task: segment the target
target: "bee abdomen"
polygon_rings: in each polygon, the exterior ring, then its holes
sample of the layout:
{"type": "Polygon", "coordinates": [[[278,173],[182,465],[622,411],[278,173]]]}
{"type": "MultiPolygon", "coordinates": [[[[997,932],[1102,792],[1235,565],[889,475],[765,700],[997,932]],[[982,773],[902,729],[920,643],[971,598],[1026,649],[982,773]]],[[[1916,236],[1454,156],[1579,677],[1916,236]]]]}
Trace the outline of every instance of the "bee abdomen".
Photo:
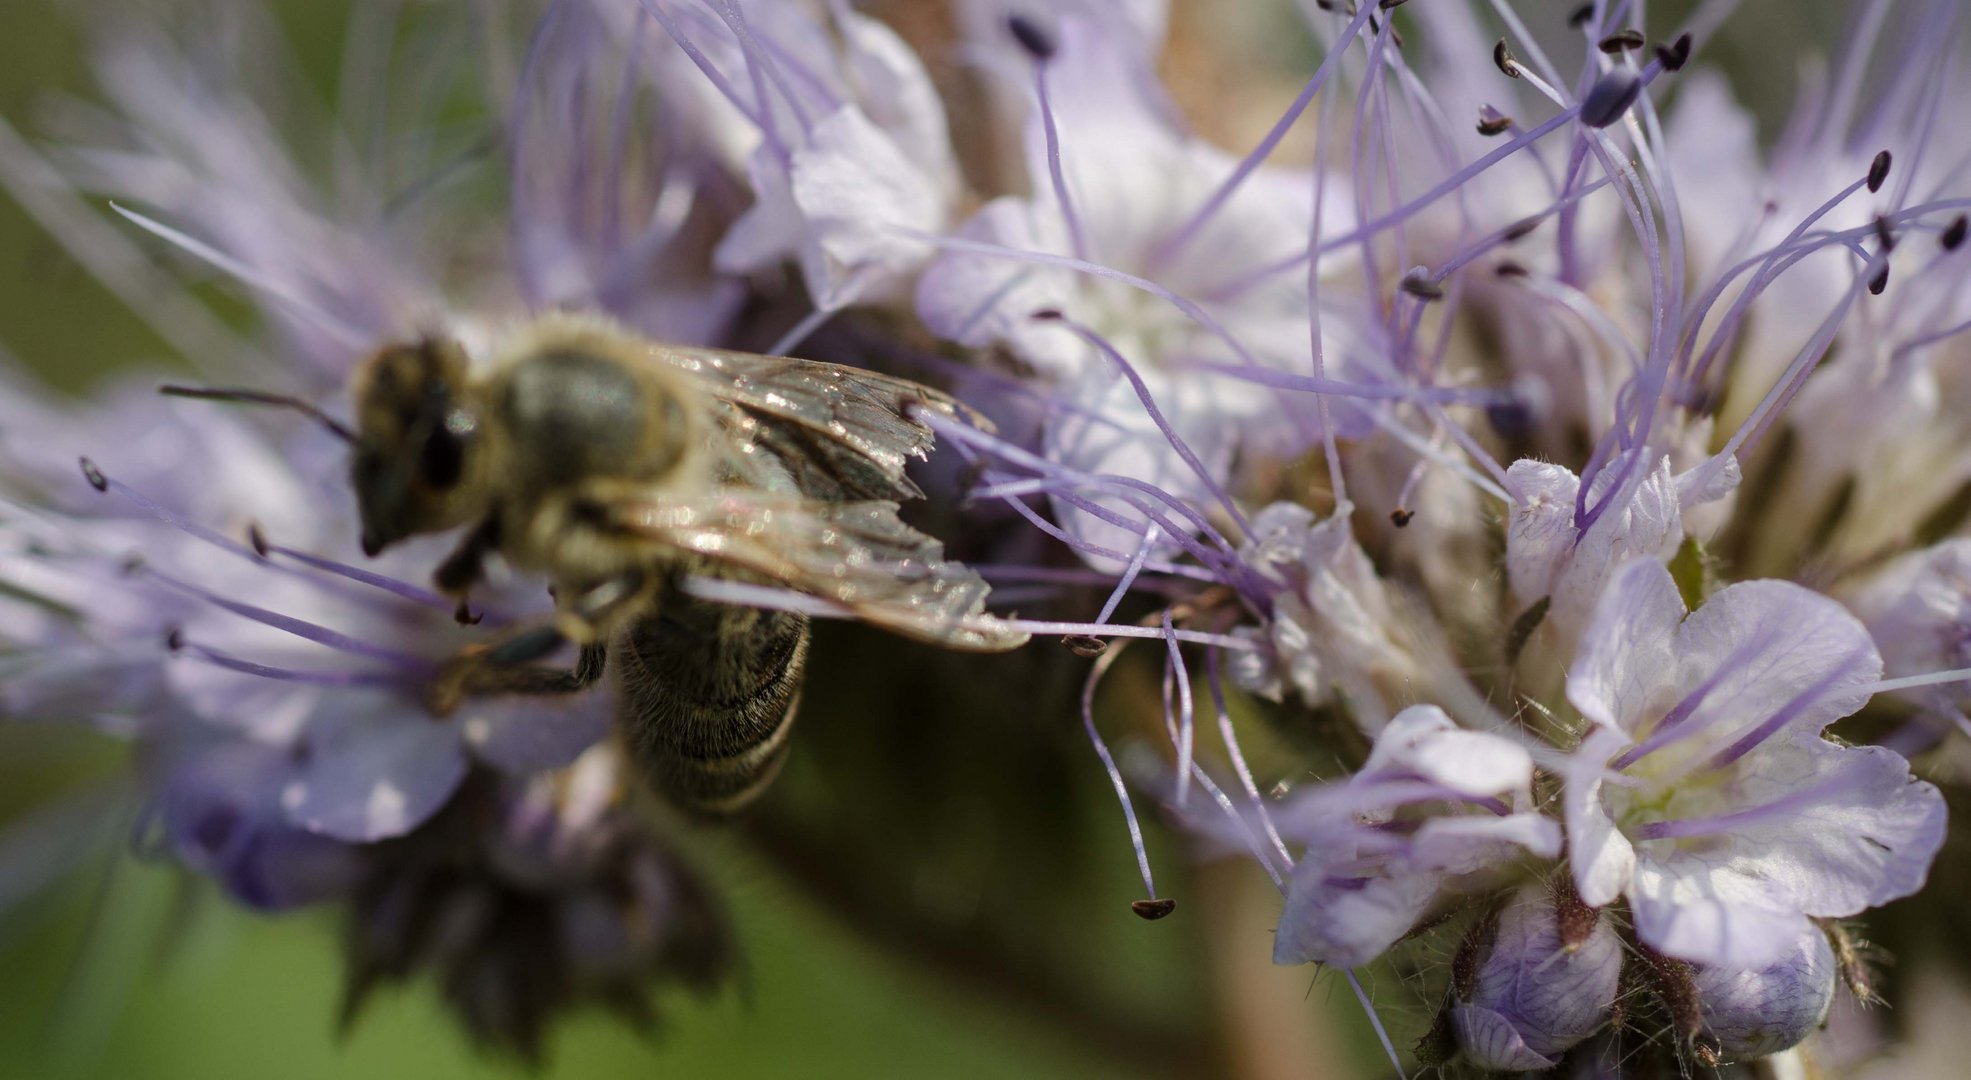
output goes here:
{"type": "Polygon", "coordinates": [[[710,604],[679,598],[662,615],[638,621],[623,632],[620,648],[622,686],[620,716],[627,743],[657,789],[686,810],[721,817],[745,807],[767,787],[781,766],[797,702],[809,638],[808,618],[803,614],[710,604]]]}

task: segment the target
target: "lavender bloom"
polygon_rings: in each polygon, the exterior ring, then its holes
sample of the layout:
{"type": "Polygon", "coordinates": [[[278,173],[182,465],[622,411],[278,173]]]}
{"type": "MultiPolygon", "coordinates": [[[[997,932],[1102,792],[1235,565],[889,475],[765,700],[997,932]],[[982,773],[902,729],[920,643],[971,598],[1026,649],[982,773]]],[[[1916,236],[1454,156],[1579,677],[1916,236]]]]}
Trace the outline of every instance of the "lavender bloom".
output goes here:
{"type": "Polygon", "coordinates": [[[1904,759],[1884,748],[1843,746],[1820,737],[1823,729],[1860,705],[1855,691],[1879,675],[1881,661],[1863,626],[1834,602],[1788,582],[1747,582],[1728,587],[1688,613],[1667,570],[1648,560],[1631,563],[1612,577],[1568,676],[1568,698],[1593,725],[1567,767],[1565,805],[1570,858],[1581,898],[1597,907],[1627,895],[1640,939],[1669,956],[1747,969],[1769,964],[1811,927],[1808,918],[1849,916],[1918,890],[1943,838],[1945,811],[1937,789],[1911,777],[1904,759]]]}
{"type": "Polygon", "coordinates": [[[1511,895],[1504,907],[1486,919],[1477,938],[1479,955],[1466,984],[1457,988],[1449,1008],[1459,1043],[1470,1062],[1489,1071],[1526,1072],[1555,1067],[1559,1055],[1609,1024],[1619,987],[1624,957],[1621,939],[1607,920],[1588,915],[1591,925],[1580,940],[1567,940],[1554,894],[1544,886],[1526,886],[1511,895]]]}
{"type": "Polygon", "coordinates": [[[1523,749],[1502,737],[1461,730],[1436,706],[1414,706],[1395,716],[1383,730],[1367,763],[1344,784],[1305,793],[1279,812],[1277,823],[1283,835],[1305,841],[1308,849],[1296,865],[1275,940],[1274,961],[1283,964],[1318,962],[1350,967],[1371,961],[1402,937],[1426,913],[1461,888],[1471,888],[1507,869],[1522,853],[1548,859],[1560,854],[1560,831],[1555,822],[1529,809],[1532,762],[1523,749]]]}
{"type": "MultiPolygon", "coordinates": [[[[1312,362],[1306,290],[1292,280],[1245,281],[1252,268],[1293,254],[1311,235],[1310,178],[1302,173],[1261,167],[1234,189],[1235,159],[1178,128],[1129,33],[1066,16],[1051,54],[1031,57],[1037,97],[1024,129],[1029,197],[1001,196],[961,227],[918,284],[917,310],[925,325],[946,339],[968,346],[1003,345],[1038,373],[1058,405],[1046,416],[1041,448],[1049,460],[1079,472],[1126,477],[1196,503],[1208,502],[1240,454],[1283,455],[1305,450],[1319,430],[1257,381],[1204,370],[1213,366],[1302,370],[1312,362]],[[1091,262],[1120,273],[1087,274],[1091,262]],[[1172,447],[1184,443],[1196,465],[1172,447]],[[1035,320],[1043,310],[1066,318],[1035,320]]],[[[1058,499],[1055,506],[1072,536],[1129,551],[1140,537],[1058,499]]],[[[1349,219],[1342,180],[1334,179],[1324,197],[1323,231],[1345,229],[1349,219]]],[[[1365,350],[1337,348],[1329,366],[1336,371],[1365,350]]]]}
{"type": "Polygon", "coordinates": [[[438,820],[414,835],[376,848],[350,907],[344,1022],[350,1021],[377,987],[429,971],[468,1030],[484,1044],[538,1063],[549,1022],[567,1010],[589,1003],[604,1005],[641,1029],[655,1025],[652,989],[669,983],[706,993],[724,977],[735,958],[722,913],[700,879],[622,801],[627,765],[612,749],[598,748],[560,778],[543,775],[524,782],[477,776],[438,820]]]}
{"type": "Polygon", "coordinates": [[[1692,978],[1699,999],[1705,1035],[1712,1040],[1718,1053],[1726,1059],[1763,1057],[1796,1046],[1824,1023],[1834,997],[1837,972],[1834,957],[1825,933],[1812,925],[1800,933],[1777,959],[1755,966],[1693,964],[1692,978]]]}

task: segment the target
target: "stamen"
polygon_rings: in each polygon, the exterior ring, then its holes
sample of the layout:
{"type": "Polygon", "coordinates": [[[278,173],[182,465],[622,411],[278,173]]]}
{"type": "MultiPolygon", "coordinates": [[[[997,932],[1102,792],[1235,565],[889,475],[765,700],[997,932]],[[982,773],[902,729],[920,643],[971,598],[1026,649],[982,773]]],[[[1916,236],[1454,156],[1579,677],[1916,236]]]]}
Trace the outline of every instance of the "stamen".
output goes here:
{"type": "Polygon", "coordinates": [[[1683,33],[1669,46],[1656,46],[1655,55],[1663,70],[1667,72],[1676,72],[1681,70],[1687,63],[1692,51],[1693,41],[1691,33],[1683,33]]]}
{"type": "Polygon", "coordinates": [[[1399,286],[1403,291],[1424,301],[1428,301],[1442,299],[1445,294],[1443,288],[1431,278],[1428,269],[1417,267],[1405,273],[1399,282],[1399,286]]]}
{"type": "Polygon", "coordinates": [[[1166,608],[1162,614],[1161,624],[1167,647],[1165,695],[1166,725],[1170,724],[1169,693],[1170,685],[1174,682],[1178,697],[1178,712],[1175,727],[1170,731],[1177,753],[1177,777],[1174,802],[1181,809],[1187,801],[1190,781],[1194,765],[1195,737],[1195,713],[1188,669],[1176,638],[1171,608],[1166,608]]]}
{"type": "Polygon", "coordinates": [[[1943,251],[1951,252],[1960,247],[1971,232],[1971,217],[1960,213],[1950,224],[1939,237],[1939,244],[1943,251]]]}
{"type": "Polygon", "coordinates": [[[209,263],[246,285],[259,290],[280,301],[350,348],[359,349],[368,346],[368,335],[290,287],[273,279],[251,266],[190,235],[111,201],[111,209],[140,228],[209,263]]]}
{"type": "Polygon", "coordinates": [[[253,662],[186,640],[181,630],[174,629],[167,636],[166,645],[171,651],[188,653],[214,665],[240,673],[281,681],[337,688],[362,687],[393,689],[403,687],[403,677],[377,672],[344,671],[340,672],[311,672],[253,662]]]}
{"type": "Polygon", "coordinates": [[[1634,70],[1624,67],[1610,71],[1597,80],[1581,101],[1579,116],[1583,125],[1593,129],[1605,128],[1617,122],[1634,104],[1641,92],[1643,84],[1634,70]]]}
{"type": "Polygon", "coordinates": [[[1595,6],[1594,0],[1589,0],[1589,2],[1583,3],[1573,10],[1567,17],[1567,24],[1569,28],[1579,29],[1584,27],[1593,19],[1595,6]]]}
{"type": "Polygon", "coordinates": [[[1097,754],[1118,798],[1146,893],[1154,901],[1157,893],[1140,826],[1122,774],[1094,722],[1093,702],[1096,689],[1101,679],[1122,651],[1118,649],[1109,652],[1097,660],[1084,684],[1081,707],[1084,730],[1097,754]]]}
{"type": "Polygon", "coordinates": [[[1393,525],[1397,528],[1406,528],[1414,518],[1414,511],[1400,507],[1389,512],[1389,517],[1393,525]]]}
{"type": "Polygon", "coordinates": [[[1207,489],[1226,510],[1241,531],[1250,531],[1243,514],[1216,478],[1169,423],[1140,376],[1114,346],[1091,329],[1056,312],[1046,311],[1034,314],[1036,319],[1058,322],[1104,354],[1120,371],[1128,381],[1147,414],[1174,450],[1207,489]]]}
{"type": "Polygon", "coordinates": [[[1517,60],[1511,53],[1508,48],[1506,39],[1502,37],[1496,41],[1493,51],[1493,60],[1497,68],[1507,76],[1516,79],[1521,78],[1521,74],[1517,60]]]}
{"type": "Polygon", "coordinates": [[[1896,242],[1891,223],[1886,215],[1877,215],[1873,222],[1875,233],[1881,250],[1885,252],[1893,250],[1896,242]]]}
{"type": "Polygon", "coordinates": [[[1873,158],[1866,177],[1866,188],[1871,193],[1879,192],[1889,173],[1892,162],[1892,153],[1885,148],[1873,158]]]}
{"type": "Polygon", "coordinates": [[[1085,260],[1090,257],[1090,250],[1065,177],[1061,159],[1058,128],[1048,92],[1047,71],[1055,50],[1053,42],[1032,23],[1016,14],[1008,22],[1011,33],[1028,51],[1034,60],[1034,81],[1037,109],[1042,122],[1051,185],[1070,238],[1072,250],[1076,258],[1085,260]]]}
{"type": "Polygon", "coordinates": [[[1482,108],[1476,130],[1481,136],[1492,137],[1505,133],[1514,125],[1513,119],[1488,105],[1482,108]]]}
{"type": "Polygon", "coordinates": [[[423,658],[356,639],[315,623],[223,597],[207,589],[179,579],[150,567],[142,566],[134,570],[166,586],[248,619],[321,645],[354,655],[385,662],[408,671],[427,672],[433,665],[423,658]]]}
{"type": "Polygon", "coordinates": [[[1646,40],[1642,32],[1633,28],[1628,28],[1605,37],[1598,42],[1598,48],[1603,54],[1615,55],[1627,51],[1637,51],[1644,47],[1646,40]]]}
{"type": "Polygon", "coordinates": [[[1009,31],[1018,44],[1037,61],[1044,62],[1052,59],[1058,47],[1052,36],[1037,23],[1023,14],[1017,12],[1008,17],[1007,23],[1009,31]]]}

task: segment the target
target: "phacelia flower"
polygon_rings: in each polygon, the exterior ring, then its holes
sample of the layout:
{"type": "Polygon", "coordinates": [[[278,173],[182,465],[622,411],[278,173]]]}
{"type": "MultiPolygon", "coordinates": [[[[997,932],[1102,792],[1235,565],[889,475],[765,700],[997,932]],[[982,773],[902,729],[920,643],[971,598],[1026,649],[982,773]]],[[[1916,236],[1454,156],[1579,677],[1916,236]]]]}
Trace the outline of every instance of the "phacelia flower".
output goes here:
{"type": "Polygon", "coordinates": [[[1859,706],[1882,664],[1865,628],[1836,602],[1792,583],[1765,581],[1731,584],[1689,612],[1668,570],[1651,559],[1630,563],[1611,578],[1568,675],[1567,698],[1592,725],[1567,766],[1565,805],[1570,860],[1582,900],[1597,907],[1627,896],[1641,940],[1671,957],[1744,969],[1771,964],[1811,926],[1808,918],[1850,916],[1919,889],[1943,838],[1945,811],[1938,789],[1910,777],[1907,761],[1884,747],[1842,745],[1823,736],[1824,729],[1859,706]]]}
{"type": "Polygon", "coordinates": [[[1569,896],[1564,910],[1551,889],[1542,885],[1528,885],[1513,893],[1503,907],[1480,922],[1469,943],[1475,957],[1461,957],[1455,962],[1453,999],[1447,1006],[1460,1048],[1474,1065],[1492,1071],[1527,1072],[1554,1067],[1562,1053],[1609,1024],[1618,994],[1624,959],[1623,943],[1611,924],[1569,896]]]}
{"type": "Polygon", "coordinates": [[[1408,932],[1427,913],[1463,888],[1507,872],[1521,855],[1552,859],[1560,853],[1558,823],[1530,810],[1532,762],[1524,748],[1501,736],[1462,730],[1435,706],[1414,706],[1396,715],[1383,729],[1365,766],[1342,784],[1306,792],[1278,815],[1280,831],[1308,845],[1295,868],[1275,939],[1274,961],[1283,964],[1318,962],[1351,967],[1374,959],[1408,932]]]}
{"type": "Polygon", "coordinates": [[[1751,968],[1725,964],[1692,964],[1691,977],[1699,1002],[1704,1034],[1718,1054],[1728,1060],[1766,1056],[1796,1046],[1824,1023],[1836,989],[1837,965],[1826,935],[1818,926],[1808,926],[1774,959],[1751,968]]]}

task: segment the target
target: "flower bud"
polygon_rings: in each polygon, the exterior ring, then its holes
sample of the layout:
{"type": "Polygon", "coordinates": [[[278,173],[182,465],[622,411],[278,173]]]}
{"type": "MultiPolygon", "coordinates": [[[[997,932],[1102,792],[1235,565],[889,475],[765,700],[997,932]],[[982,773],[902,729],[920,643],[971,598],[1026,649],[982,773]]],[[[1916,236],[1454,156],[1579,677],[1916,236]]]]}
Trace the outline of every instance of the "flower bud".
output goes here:
{"type": "Polygon", "coordinates": [[[1466,987],[1460,987],[1452,1006],[1452,1021],[1464,1054],[1478,1067],[1494,1071],[1523,1072],[1553,1067],[1562,1053],[1607,1025],[1616,998],[1623,959],[1621,940],[1605,920],[1597,920],[1577,947],[1564,945],[1555,900],[1545,887],[1531,886],[1518,890],[1491,922],[1490,942],[1479,942],[1481,953],[1466,987]]]}
{"type": "Polygon", "coordinates": [[[1779,961],[1755,971],[1722,965],[1694,965],[1694,977],[1706,1034],[1713,1040],[1720,1056],[1728,1059],[1766,1056],[1795,1046],[1822,1024],[1831,1005],[1837,972],[1832,950],[1823,931],[1811,925],[1779,961]]]}

